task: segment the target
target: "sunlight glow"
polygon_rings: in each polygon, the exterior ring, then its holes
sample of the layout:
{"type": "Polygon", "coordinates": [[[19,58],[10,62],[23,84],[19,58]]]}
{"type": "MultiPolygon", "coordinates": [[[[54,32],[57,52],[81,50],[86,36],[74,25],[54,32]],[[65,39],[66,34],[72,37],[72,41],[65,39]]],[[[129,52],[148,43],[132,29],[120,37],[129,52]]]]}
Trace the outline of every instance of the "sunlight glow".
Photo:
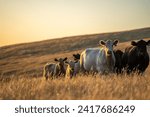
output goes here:
{"type": "Polygon", "coordinates": [[[141,28],[150,26],[150,0],[0,0],[0,46],[11,44],[19,43],[36,41],[54,38],[70,36],[75,35],[89,34],[107,32],[118,31],[132,29],[141,28]]]}

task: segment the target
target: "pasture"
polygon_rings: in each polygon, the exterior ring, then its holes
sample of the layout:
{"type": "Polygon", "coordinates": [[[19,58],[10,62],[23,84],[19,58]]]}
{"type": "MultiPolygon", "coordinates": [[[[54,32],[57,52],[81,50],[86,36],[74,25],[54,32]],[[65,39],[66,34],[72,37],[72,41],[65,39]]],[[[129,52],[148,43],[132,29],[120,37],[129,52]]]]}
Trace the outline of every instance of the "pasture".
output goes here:
{"type": "Polygon", "coordinates": [[[146,72],[144,76],[139,76],[135,74],[130,76],[124,75],[117,76],[113,74],[111,74],[107,76],[94,76],[94,77],[90,75],[88,76],[84,76],[82,75],[70,80],[71,79],[66,79],[62,78],[53,80],[49,80],[47,81],[41,77],[37,78],[23,77],[14,77],[12,78],[8,81],[1,81],[0,84],[0,99],[31,99],[38,99],[36,100],[43,99],[49,100],[57,99],[66,100],[71,99],[75,100],[78,99],[95,100],[102,99],[100,100],[109,99],[115,99],[113,100],[119,99],[128,100],[132,99],[136,100],[143,99],[150,99],[150,75],[149,70],[150,72],[150,67],[149,67],[146,72]]]}
{"type": "MultiPolygon", "coordinates": [[[[70,79],[66,79],[62,77],[54,80],[46,80],[42,77],[44,65],[48,62],[54,62],[54,58],[67,57],[72,60],[72,54],[76,53],[80,53],[87,47],[91,47],[88,43],[85,48],[85,44],[81,49],[81,47],[76,47],[77,44],[75,43],[72,45],[73,49],[66,50],[69,45],[68,41],[64,40],[62,44],[57,40],[52,40],[49,46],[51,47],[46,46],[46,48],[50,48],[52,50],[44,50],[43,48],[46,43],[39,45],[40,42],[36,44],[37,43],[31,44],[25,44],[16,46],[6,47],[0,48],[0,80],[0,99],[36,99],[34,100],[43,99],[62,99],[75,99],[73,100],[79,99],[83,100],[87,99],[88,100],[92,99],[94,100],[103,99],[101,100],[108,99],[115,99],[113,100],[120,99],[134,99],[132,100],[139,99],[150,99],[150,64],[142,76],[135,74],[128,75],[124,73],[124,74],[120,75],[112,74],[99,76],[98,74],[94,76],[90,75],[86,76],[82,74],[77,75],[77,77],[70,79]],[[54,47],[56,43],[59,47],[58,48],[54,47]],[[32,49],[29,47],[33,47],[32,49]]],[[[123,42],[122,41],[114,48],[124,50],[129,44],[130,46],[130,41],[123,42]]],[[[150,56],[150,45],[147,49],[150,56]]],[[[98,48],[98,45],[93,46],[98,48]]],[[[72,43],[74,40],[69,41],[72,43]]],[[[85,40],[82,44],[84,44],[85,40]]]]}

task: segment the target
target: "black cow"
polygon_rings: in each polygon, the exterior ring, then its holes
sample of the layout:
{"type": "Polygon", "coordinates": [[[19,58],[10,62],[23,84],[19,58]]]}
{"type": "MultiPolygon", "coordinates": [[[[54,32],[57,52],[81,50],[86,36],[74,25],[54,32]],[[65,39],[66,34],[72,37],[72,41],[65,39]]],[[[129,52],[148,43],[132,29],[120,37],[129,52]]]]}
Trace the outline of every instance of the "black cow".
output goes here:
{"type": "Polygon", "coordinates": [[[73,54],[74,60],[76,61],[80,60],[80,54],[76,53],[78,54],[73,54]]]}
{"type": "Polygon", "coordinates": [[[122,62],[122,58],[123,52],[120,50],[114,50],[115,59],[116,59],[115,65],[114,69],[117,74],[123,73],[122,72],[123,67],[122,62]]]}
{"type": "Polygon", "coordinates": [[[144,72],[148,66],[149,64],[149,57],[146,46],[150,44],[150,40],[146,42],[147,41],[141,40],[140,40],[136,42],[134,41],[132,41],[131,44],[132,46],[126,48],[124,53],[123,56],[123,64],[124,68],[127,68],[127,72],[128,74],[132,72],[133,71],[137,71],[138,74],[140,74],[144,72]]]}

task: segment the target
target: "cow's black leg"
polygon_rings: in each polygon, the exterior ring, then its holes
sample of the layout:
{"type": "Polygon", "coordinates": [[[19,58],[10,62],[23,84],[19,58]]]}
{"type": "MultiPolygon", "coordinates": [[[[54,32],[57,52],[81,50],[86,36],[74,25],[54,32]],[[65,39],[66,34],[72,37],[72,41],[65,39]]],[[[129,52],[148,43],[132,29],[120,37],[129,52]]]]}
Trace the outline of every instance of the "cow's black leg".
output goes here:
{"type": "Polygon", "coordinates": [[[132,66],[128,66],[127,69],[127,74],[129,74],[133,71],[134,67],[132,66]]]}
{"type": "Polygon", "coordinates": [[[141,66],[138,66],[137,71],[138,69],[138,74],[141,75],[143,74],[146,69],[141,66]]]}

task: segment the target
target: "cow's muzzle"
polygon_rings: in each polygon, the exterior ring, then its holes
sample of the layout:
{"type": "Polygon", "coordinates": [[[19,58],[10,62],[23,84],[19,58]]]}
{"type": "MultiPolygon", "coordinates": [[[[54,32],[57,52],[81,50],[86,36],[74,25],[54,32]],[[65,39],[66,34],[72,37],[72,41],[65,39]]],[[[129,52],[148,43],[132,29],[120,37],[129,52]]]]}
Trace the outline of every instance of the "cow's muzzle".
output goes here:
{"type": "Polygon", "coordinates": [[[110,55],[113,53],[109,50],[108,52],[107,50],[107,54],[110,55]]]}

